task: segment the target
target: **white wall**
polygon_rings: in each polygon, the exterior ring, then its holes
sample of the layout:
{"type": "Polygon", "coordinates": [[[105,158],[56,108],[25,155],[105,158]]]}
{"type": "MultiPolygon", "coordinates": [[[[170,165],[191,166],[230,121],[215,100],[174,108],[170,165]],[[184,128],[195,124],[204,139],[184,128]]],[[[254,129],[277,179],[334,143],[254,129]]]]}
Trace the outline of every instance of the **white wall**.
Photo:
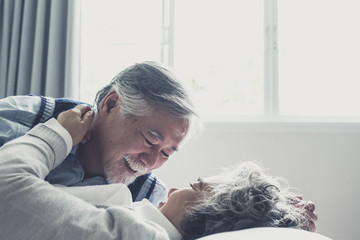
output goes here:
{"type": "Polygon", "coordinates": [[[188,186],[189,182],[194,181],[200,176],[209,176],[217,173],[218,168],[234,164],[240,160],[258,160],[275,175],[282,176],[288,179],[292,187],[298,187],[305,198],[314,202],[319,219],[317,223],[317,231],[333,239],[350,240],[358,239],[360,235],[360,229],[357,217],[360,216],[360,173],[360,133],[359,126],[345,127],[334,125],[298,125],[294,124],[289,126],[278,124],[273,125],[255,124],[241,125],[235,128],[210,124],[205,126],[203,134],[195,141],[188,143],[161,168],[156,171],[158,177],[162,179],[169,187],[176,186],[188,186]]]}

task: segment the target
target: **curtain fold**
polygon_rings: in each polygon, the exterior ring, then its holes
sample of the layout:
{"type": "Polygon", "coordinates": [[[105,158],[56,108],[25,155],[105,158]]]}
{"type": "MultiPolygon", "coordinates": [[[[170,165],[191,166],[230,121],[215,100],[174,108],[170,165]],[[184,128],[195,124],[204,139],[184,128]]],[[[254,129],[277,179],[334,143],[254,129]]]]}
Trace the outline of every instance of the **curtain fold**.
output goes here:
{"type": "Polygon", "coordinates": [[[0,0],[0,95],[1,98],[12,95],[24,95],[28,94],[52,96],[53,97],[68,97],[78,99],[79,95],[79,78],[80,10],[80,0],[0,0]]]}

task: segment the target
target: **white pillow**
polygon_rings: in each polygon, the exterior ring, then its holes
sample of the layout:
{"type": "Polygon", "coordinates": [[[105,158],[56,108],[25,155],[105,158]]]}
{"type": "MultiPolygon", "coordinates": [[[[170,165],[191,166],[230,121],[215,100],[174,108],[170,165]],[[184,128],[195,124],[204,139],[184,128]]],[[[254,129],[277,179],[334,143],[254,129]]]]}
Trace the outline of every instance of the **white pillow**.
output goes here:
{"type": "Polygon", "coordinates": [[[287,228],[277,228],[263,227],[261,228],[253,228],[235,231],[231,232],[227,232],[210,235],[199,239],[204,240],[258,240],[262,239],[271,240],[331,240],[331,239],[322,235],[318,233],[308,232],[309,231],[287,228]]]}

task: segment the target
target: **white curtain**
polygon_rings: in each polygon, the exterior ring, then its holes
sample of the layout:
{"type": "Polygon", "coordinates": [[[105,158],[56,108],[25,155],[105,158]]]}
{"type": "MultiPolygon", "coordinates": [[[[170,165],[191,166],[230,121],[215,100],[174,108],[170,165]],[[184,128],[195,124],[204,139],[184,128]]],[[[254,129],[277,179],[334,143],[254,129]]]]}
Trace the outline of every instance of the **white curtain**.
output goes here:
{"type": "Polygon", "coordinates": [[[0,98],[13,95],[23,95],[30,94],[57,97],[68,97],[77,99],[79,96],[79,56],[80,22],[80,0],[0,0],[0,98]]]}

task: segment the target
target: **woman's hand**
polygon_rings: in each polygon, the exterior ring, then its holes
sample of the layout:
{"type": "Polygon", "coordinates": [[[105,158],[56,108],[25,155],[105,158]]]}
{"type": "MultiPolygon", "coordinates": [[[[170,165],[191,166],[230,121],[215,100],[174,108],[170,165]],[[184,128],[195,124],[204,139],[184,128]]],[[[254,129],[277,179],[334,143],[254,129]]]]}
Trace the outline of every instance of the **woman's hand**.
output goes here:
{"type": "Polygon", "coordinates": [[[316,213],[315,212],[315,204],[311,201],[305,201],[303,200],[303,196],[299,195],[298,196],[294,196],[289,199],[291,201],[292,201],[294,206],[297,207],[302,208],[306,210],[306,216],[308,219],[306,223],[304,224],[303,229],[309,231],[314,232],[316,231],[316,227],[315,223],[318,219],[318,217],[316,213]]]}
{"type": "Polygon", "coordinates": [[[94,118],[94,112],[88,105],[82,104],[76,106],[76,107],[67,111],[60,113],[57,119],[60,124],[69,132],[72,138],[73,142],[73,146],[79,143],[83,143],[87,142],[90,138],[90,134],[88,130],[94,118]]]}

